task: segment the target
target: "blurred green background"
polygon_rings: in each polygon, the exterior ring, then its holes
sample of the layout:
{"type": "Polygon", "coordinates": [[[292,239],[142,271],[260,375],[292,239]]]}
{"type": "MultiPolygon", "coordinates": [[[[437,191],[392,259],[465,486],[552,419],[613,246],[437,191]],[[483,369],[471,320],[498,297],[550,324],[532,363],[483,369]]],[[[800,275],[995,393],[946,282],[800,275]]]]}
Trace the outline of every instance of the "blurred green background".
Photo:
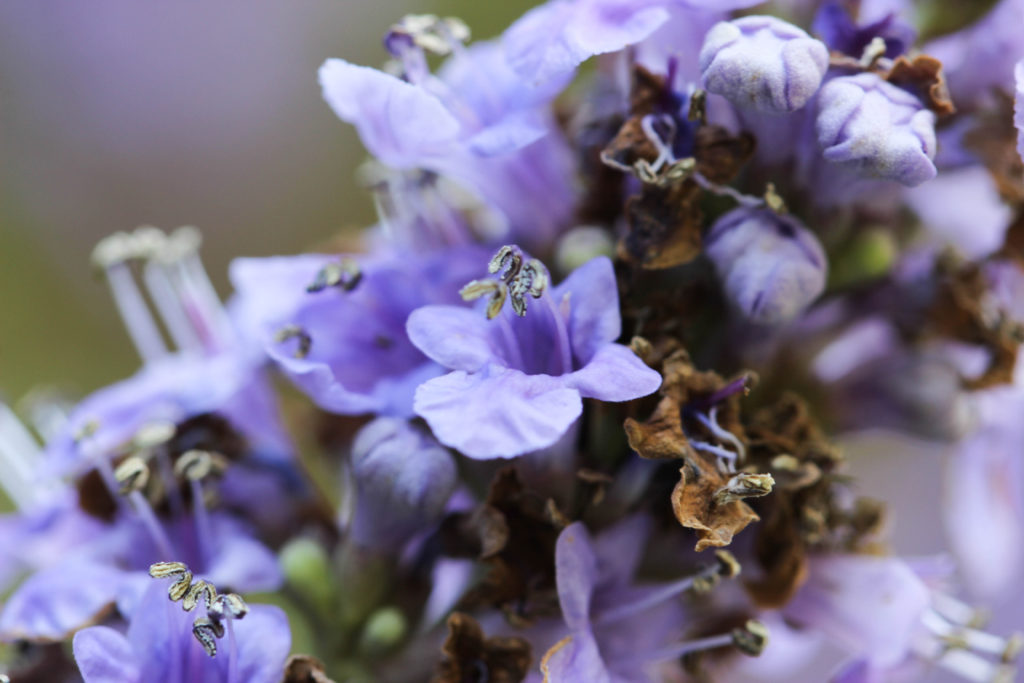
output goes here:
{"type": "Polygon", "coordinates": [[[378,67],[387,58],[379,42],[389,24],[409,12],[459,16],[469,24],[476,40],[494,36],[533,3],[526,0],[486,3],[463,0],[307,0],[298,4],[265,0],[203,0],[144,4],[133,0],[95,0],[88,3],[5,3],[0,6],[0,398],[13,402],[34,386],[56,384],[77,396],[130,374],[139,366],[103,282],[93,277],[88,260],[93,244],[108,233],[150,223],[166,229],[189,223],[201,228],[205,238],[203,257],[217,287],[227,295],[226,266],[234,256],[298,252],[345,228],[356,229],[374,220],[370,200],[356,185],[353,173],[365,154],[353,130],[338,120],[320,97],[316,69],[329,56],[378,67]]]}

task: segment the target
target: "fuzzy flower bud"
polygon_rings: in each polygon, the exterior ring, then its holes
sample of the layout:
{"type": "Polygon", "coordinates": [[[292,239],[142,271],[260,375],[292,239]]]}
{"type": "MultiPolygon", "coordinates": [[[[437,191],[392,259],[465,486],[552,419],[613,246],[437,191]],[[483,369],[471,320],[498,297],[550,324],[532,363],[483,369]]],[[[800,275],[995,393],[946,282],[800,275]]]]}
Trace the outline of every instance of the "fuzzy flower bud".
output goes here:
{"type": "Polygon", "coordinates": [[[825,45],[794,25],[770,16],[749,16],[728,22],[719,22],[706,35],[699,57],[703,83],[707,91],[724,96],[737,106],[753,108],[768,113],[781,114],[801,109],[818,90],[829,64],[829,53],[825,45]]]}
{"type": "Polygon", "coordinates": [[[452,456],[431,437],[400,418],[378,418],[364,427],[354,441],[352,452],[352,468],[357,490],[357,499],[352,526],[352,538],[358,545],[383,550],[396,550],[414,534],[430,526],[438,520],[455,486],[456,472],[452,456]]]}
{"type": "Polygon", "coordinates": [[[870,73],[832,79],[821,90],[816,125],[817,136],[825,159],[848,168],[861,176],[898,181],[908,186],[915,186],[933,178],[937,172],[932,160],[936,152],[935,117],[916,97],[870,73]]]}
{"type": "Polygon", "coordinates": [[[763,324],[776,324],[795,317],[821,293],[825,284],[827,265],[825,254],[816,237],[792,216],[778,214],[766,209],[738,208],[720,217],[710,231],[706,241],[706,253],[714,264],[727,295],[736,308],[751,321],[763,324]]]}

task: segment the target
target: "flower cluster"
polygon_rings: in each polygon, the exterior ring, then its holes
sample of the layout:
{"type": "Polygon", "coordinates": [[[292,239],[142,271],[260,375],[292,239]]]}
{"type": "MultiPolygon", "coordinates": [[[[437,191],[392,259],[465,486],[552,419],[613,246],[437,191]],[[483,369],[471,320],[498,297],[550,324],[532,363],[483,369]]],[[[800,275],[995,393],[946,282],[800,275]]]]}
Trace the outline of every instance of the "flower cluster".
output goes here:
{"type": "Polygon", "coordinates": [[[197,230],[143,228],[105,238],[92,255],[143,363],[135,375],[78,400],[45,392],[0,412],[0,485],[16,510],[0,518],[0,629],[0,679],[105,682],[509,681],[592,682],[708,680],[930,680],[941,669],[973,682],[1012,680],[1023,637],[985,631],[973,602],[997,604],[1024,579],[1024,373],[1016,365],[1024,333],[1024,2],[1001,0],[968,17],[956,2],[936,18],[903,1],[777,0],[751,10],[756,0],[551,0],[524,15],[496,40],[471,43],[469,27],[457,19],[411,14],[387,30],[381,70],[329,58],[318,72],[325,101],[364,141],[378,219],[351,252],[236,259],[229,270],[234,295],[223,304],[202,267],[197,230]],[[886,430],[896,441],[925,440],[945,458],[942,496],[909,483],[923,516],[944,516],[948,552],[911,558],[892,551],[884,503],[858,495],[840,439],[845,431],[886,430]]]}

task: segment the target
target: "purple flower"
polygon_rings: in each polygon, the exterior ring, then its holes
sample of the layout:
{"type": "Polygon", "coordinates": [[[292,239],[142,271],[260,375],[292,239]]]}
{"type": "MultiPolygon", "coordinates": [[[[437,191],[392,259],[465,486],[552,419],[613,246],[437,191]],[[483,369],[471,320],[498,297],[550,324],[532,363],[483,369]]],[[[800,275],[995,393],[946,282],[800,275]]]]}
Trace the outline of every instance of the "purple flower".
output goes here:
{"type": "Polygon", "coordinates": [[[505,235],[514,234],[531,243],[548,239],[569,215],[575,197],[573,159],[546,106],[565,83],[552,81],[539,87],[529,86],[507,66],[498,43],[478,43],[466,49],[453,43],[454,54],[434,77],[419,67],[418,47],[412,46],[400,54],[405,60],[406,81],[371,68],[354,65],[339,59],[328,60],[320,69],[320,81],[325,98],[342,120],[355,125],[366,148],[386,165],[398,169],[427,169],[454,180],[476,194],[505,218],[505,235]]]}
{"type": "Polygon", "coordinates": [[[793,216],[781,215],[767,209],[737,208],[720,217],[713,226],[705,242],[706,253],[714,264],[729,299],[745,317],[760,324],[776,324],[794,318],[821,294],[824,288],[827,266],[825,254],[816,237],[793,216]]]}
{"type": "Polygon", "coordinates": [[[995,182],[988,170],[978,164],[942,171],[932,180],[904,193],[904,199],[921,219],[922,227],[941,243],[948,243],[958,248],[965,256],[974,259],[990,254],[1002,246],[1006,231],[1011,222],[1012,209],[1001,199],[995,182]]]}
{"type": "Polygon", "coordinates": [[[888,8],[865,15],[865,7],[858,7],[858,21],[854,21],[847,8],[837,0],[826,0],[819,8],[814,18],[812,28],[814,33],[821,36],[829,48],[842,52],[849,56],[859,59],[872,41],[877,37],[885,41],[884,56],[893,59],[909,50],[916,40],[916,32],[912,26],[901,20],[896,12],[888,8]]]}
{"type": "Polygon", "coordinates": [[[708,33],[699,54],[703,85],[709,92],[722,95],[739,107],[751,107],[765,112],[781,114],[803,108],[819,89],[829,63],[828,51],[824,44],[812,38],[800,28],[774,17],[757,15],[718,23],[708,33]]]}
{"type": "MultiPolygon", "coordinates": [[[[511,457],[553,445],[581,414],[583,397],[609,401],[626,401],[653,393],[660,384],[660,376],[627,348],[614,342],[621,333],[616,281],[610,261],[602,256],[575,270],[560,286],[535,292],[535,309],[520,317],[507,307],[491,311],[493,319],[485,319],[482,311],[456,306],[428,306],[414,311],[406,324],[410,339],[425,355],[454,372],[425,382],[416,391],[414,410],[427,420],[439,441],[477,459],[511,457]]],[[[480,281],[472,283],[492,292],[509,291],[504,282],[480,281]]],[[[519,306],[514,288],[525,285],[521,278],[511,281],[513,306],[519,306]]],[[[524,272],[532,262],[521,262],[514,272],[524,272]]]]}
{"type": "Polygon", "coordinates": [[[677,661],[686,653],[733,645],[734,633],[686,642],[671,643],[684,629],[686,618],[678,596],[694,587],[700,577],[713,580],[722,575],[732,576],[739,566],[721,561],[704,569],[698,575],[655,586],[637,587],[630,585],[648,537],[649,519],[635,515],[619,523],[593,539],[580,521],[567,526],[559,536],[556,546],[556,577],[560,606],[569,634],[547,652],[540,666],[551,681],[650,682],[648,670],[659,663],[677,661]]]}
{"type": "Polygon", "coordinates": [[[907,564],[895,558],[861,555],[838,555],[812,558],[808,573],[808,580],[784,610],[785,616],[796,623],[820,632],[850,653],[870,659],[874,665],[885,667],[899,663],[908,656],[914,636],[921,627],[921,620],[930,603],[930,592],[924,583],[907,564]]]}
{"type": "Polygon", "coordinates": [[[352,444],[352,471],[356,486],[356,506],[351,527],[352,538],[357,545],[384,550],[397,550],[416,533],[427,529],[438,521],[456,485],[456,469],[452,456],[429,435],[404,420],[395,418],[378,418],[361,429],[352,444]]]}
{"type": "Polygon", "coordinates": [[[272,552],[245,532],[238,523],[222,515],[211,516],[205,529],[198,516],[192,515],[163,523],[140,516],[124,517],[94,535],[77,539],[50,565],[34,573],[11,594],[0,613],[0,635],[5,638],[60,640],[82,626],[92,623],[115,603],[123,614],[132,614],[147,581],[146,570],[154,561],[184,561],[209,582],[243,591],[275,590],[283,580],[276,558],[272,552]]]}
{"type": "Polygon", "coordinates": [[[669,19],[671,9],[684,8],[714,12],[723,12],[756,4],[758,0],[553,0],[529,11],[506,31],[503,40],[509,62],[516,71],[531,82],[540,82],[569,73],[592,56],[619,51],[646,39],[669,19]]]}
{"type": "Polygon", "coordinates": [[[413,393],[418,385],[443,371],[409,342],[404,324],[411,311],[428,304],[458,302],[458,289],[475,273],[482,253],[468,247],[421,254],[400,253],[362,256],[311,255],[234,260],[229,274],[236,290],[235,311],[247,333],[260,342],[271,359],[324,410],[344,414],[372,413],[411,417],[413,393]],[[352,267],[359,273],[358,282],[350,286],[331,286],[307,291],[325,268],[352,267]]]}
{"type": "Polygon", "coordinates": [[[291,637],[286,615],[278,607],[252,604],[242,618],[228,620],[225,635],[216,641],[219,647],[215,656],[209,656],[193,633],[197,613],[200,618],[208,614],[202,606],[191,615],[168,598],[166,586],[149,578],[150,582],[125,634],[106,626],[93,626],[76,633],[73,643],[74,655],[85,683],[148,683],[155,680],[170,683],[275,683],[281,679],[285,659],[290,649],[291,637]]]}
{"type": "Polygon", "coordinates": [[[966,584],[974,595],[991,599],[1008,589],[1019,579],[1024,563],[1024,459],[1020,452],[1024,431],[1020,422],[1021,411],[1024,407],[1024,393],[1017,387],[989,389],[972,396],[972,407],[978,423],[974,431],[954,447],[950,453],[946,474],[947,486],[943,509],[950,546],[958,560],[966,584]]]}
{"type": "Polygon", "coordinates": [[[1015,63],[1024,58],[1024,44],[1019,29],[1024,23],[1024,0],[1001,0],[979,20],[959,31],[934,40],[924,46],[923,51],[941,61],[954,102],[961,106],[971,101],[985,98],[994,88],[1007,89],[1013,77],[1015,63]]]}
{"type": "Polygon", "coordinates": [[[826,160],[850,169],[862,176],[892,180],[914,187],[936,176],[936,169],[932,161],[936,148],[934,125],[936,116],[924,107],[916,97],[870,73],[834,78],[823,86],[819,95],[816,128],[818,140],[826,160]]]}

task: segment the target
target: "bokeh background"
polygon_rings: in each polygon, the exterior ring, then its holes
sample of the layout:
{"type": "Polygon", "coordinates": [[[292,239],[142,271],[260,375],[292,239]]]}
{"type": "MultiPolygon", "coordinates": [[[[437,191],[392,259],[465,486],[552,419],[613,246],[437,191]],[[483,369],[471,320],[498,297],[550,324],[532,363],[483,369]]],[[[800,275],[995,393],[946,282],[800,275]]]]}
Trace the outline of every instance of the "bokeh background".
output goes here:
{"type": "Polygon", "coordinates": [[[317,67],[330,56],[379,67],[386,55],[379,41],[390,24],[408,12],[460,16],[480,39],[496,35],[531,4],[528,0],[477,3],[470,0],[181,0],[153,3],[128,0],[57,1],[42,3],[0,3],[0,399],[15,401],[34,386],[54,383],[76,396],[132,373],[139,363],[120,324],[104,283],[92,274],[88,258],[94,243],[109,233],[147,224],[169,229],[186,223],[200,227],[205,238],[203,256],[215,284],[227,295],[226,266],[234,256],[292,253],[308,248],[342,230],[362,227],[374,219],[370,199],[356,184],[353,171],[366,156],[353,130],[338,120],[322,100],[316,78],[317,67]]]}

